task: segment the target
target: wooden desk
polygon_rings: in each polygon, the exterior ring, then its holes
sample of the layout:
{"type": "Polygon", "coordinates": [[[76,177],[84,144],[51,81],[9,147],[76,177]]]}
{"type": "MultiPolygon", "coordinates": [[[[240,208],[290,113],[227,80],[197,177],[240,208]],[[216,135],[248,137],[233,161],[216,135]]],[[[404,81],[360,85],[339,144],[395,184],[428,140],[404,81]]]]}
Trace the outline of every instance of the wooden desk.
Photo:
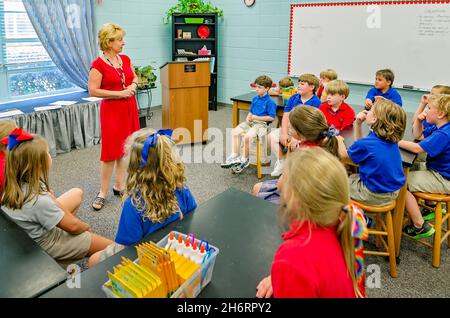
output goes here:
{"type": "Polygon", "coordinates": [[[0,210],[0,282],[0,298],[15,298],[36,297],[56,286],[66,280],[67,276],[66,271],[62,269],[54,259],[50,256],[32,239],[2,211],[0,210]]]}
{"type": "MultiPolygon", "coordinates": [[[[172,230],[184,233],[193,233],[199,238],[206,239],[220,250],[215,263],[212,279],[208,286],[200,293],[199,297],[239,297],[255,298],[256,287],[260,280],[269,274],[274,255],[282,241],[280,236],[283,231],[278,227],[277,206],[244,192],[231,188],[202,204],[193,212],[186,215],[183,220],[172,223],[166,227],[146,237],[143,241],[152,241],[157,242],[172,230]]],[[[119,264],[122,256],[128,257],[133,260],[137,258],[135,247],[130,247],[102,262],[95,267],[81,273],[80,289],[69,289],[65,283],[42,296],[47,298],[60,297],[106,297],[100,286],[108,280],[107,272],[112,270],[115,265],[119,264]]]]}
{"type": "MultiPolygon", "coordinates": [[[[239,115],[241,110],[249,111],[252,100],[256,95],[255,91],[245,94],[241,95],[231,98],[233,102],[233,128],[239,124],[239,115]]],[[[283,98],[280,96],[271,96],[272,100],[276,103],[277,107],[277,117],[280,118],[283,116],[284,111],[284,107],[283,98]]]]}

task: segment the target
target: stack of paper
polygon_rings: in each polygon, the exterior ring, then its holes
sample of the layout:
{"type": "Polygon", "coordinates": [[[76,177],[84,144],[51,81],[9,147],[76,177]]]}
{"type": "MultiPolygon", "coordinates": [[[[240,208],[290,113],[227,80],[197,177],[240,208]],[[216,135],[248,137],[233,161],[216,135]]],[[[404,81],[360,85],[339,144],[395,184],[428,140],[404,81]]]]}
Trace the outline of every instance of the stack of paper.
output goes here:
{"type": "Polygon", "coordinates": [[[63,101],[57,101],[50,104],[51,105],[56,105],[67,106],[72,105],[77,103],[77,101],[67,101],[61,100],[63,101]]]}
{"type": "Polygon", "coordinates": [[[63,108],[62,107],[61,105],[51,105],[53,106],[48,106],[34,107],[34,109],[36,112],[41,111],[51,110],[63,108]]]}
{"type": "Polygon", "coordinates": [[[23,114],[23,112],[17,109],[12,109],[14,110],[9,110],[4,112],[0,112],[0,118],[11,117],[11,116],[23,114]]]}
{"type": "Polygon", "coordinates": [[[103,98],[93,97],[88,97],[86,98],[81,98],[84,100],[91,102],[101,101],[103,98]]]}

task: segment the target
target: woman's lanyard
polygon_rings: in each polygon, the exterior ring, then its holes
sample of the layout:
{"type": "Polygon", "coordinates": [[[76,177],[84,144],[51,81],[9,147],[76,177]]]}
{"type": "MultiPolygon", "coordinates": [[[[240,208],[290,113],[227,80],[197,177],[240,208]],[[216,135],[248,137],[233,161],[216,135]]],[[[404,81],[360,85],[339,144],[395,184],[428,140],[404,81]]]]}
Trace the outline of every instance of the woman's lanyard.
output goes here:
{"type": "Polygon", "coordinates": [[[112,66],[118,75],[121,81],[123,89],[125,89],[125,76],[124,71],[121,64],[119,59],[118,56],[116,56],[117,60],[118,61],[121,72],[121,75],[119,72],[114,66],[113,64],[105,54],[103,54],[103,55],[111,66],[112,66]]]}

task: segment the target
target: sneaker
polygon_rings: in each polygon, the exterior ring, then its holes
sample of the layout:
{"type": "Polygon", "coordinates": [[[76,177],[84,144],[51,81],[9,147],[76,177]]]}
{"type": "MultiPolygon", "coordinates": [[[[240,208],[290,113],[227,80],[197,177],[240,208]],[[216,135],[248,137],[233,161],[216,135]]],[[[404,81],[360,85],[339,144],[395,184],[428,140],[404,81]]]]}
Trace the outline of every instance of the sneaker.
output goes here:
{"type": "Polygon", "coordinates": [[[235,174],[239,174],[249,166],[250,164],[249,158],[248,158],[244,160],[241,157],[239,164],[232,167],[232,173],[235,174]]]}
{"type": "Polygon", "coordinates": [[[373,223],[373,218],[368,216],[365,216],[364,214],[364,220],[365,218],[367,228],[371,228],[371,227],[373,223]]]}
{"type": "Polygon", "coordinates": [[[433,220],[435,217],[435,211],[433,210],[425,209],[427,208],[422,208],[421,211],[422,216],[424,220],[433,220]]]}
{"type": "Polygon", "coordinates": [[[225,163],[222,163],[221,166],[223,168],[229,168],[235,165],[240,164],[240,160],[239,155],[235,154],[237,155],[231,155],[226,159],[225,163]]]}
{"type": "Polygon", "coordinates": [[[419,239],[428,237],[433,235],[435,231],[435,230],[426,220],[420,229],[419,229],[414,226],[415,225],[410,225],[406,226],[403,230],[404,233],[414,239],[419,239]]]}
{"type": "Polygon", "coordinates": [[[283,168],[283,162],[279,160],[277,160],[275,164],[274,169],[271,174],[272,177],[278,177],[282,174],[283,168]]]}

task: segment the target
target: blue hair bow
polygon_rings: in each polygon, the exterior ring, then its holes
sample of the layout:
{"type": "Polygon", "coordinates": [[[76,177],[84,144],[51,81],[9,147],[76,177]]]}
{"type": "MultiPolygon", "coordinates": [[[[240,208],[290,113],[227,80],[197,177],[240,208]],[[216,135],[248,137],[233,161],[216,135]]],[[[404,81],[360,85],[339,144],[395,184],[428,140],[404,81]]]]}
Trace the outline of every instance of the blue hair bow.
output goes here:
{"type": "Polygon", "coordinates": [[[337,130],[333,125],[331,126],[330,126],[328,130],[323,132],[323,136],[329,139],[335,136],[338,136],[339,134],[339,130],[337,130]]]}
{"type": "Polygon", "coordinates": [[[142,152],[142,159],[140,163],[141,168],[145,166],[147,162],[149,153],[149,147],[154,148],[157,143],[158,136],[163,135],[168,137],[171,138],[173,131],[174,130],[168,129],[163,129],[159,130],[155,133],[151,134],[145,141],[142,152]]]}
{"type": "Polygon", "coordinates": [[[3,138],[0,142],[6,145],[8,150],[11,150],[22,142],[32,140],[33,136],[26,131],[20,128],[15,128],[7,137],[3,138]]]}

